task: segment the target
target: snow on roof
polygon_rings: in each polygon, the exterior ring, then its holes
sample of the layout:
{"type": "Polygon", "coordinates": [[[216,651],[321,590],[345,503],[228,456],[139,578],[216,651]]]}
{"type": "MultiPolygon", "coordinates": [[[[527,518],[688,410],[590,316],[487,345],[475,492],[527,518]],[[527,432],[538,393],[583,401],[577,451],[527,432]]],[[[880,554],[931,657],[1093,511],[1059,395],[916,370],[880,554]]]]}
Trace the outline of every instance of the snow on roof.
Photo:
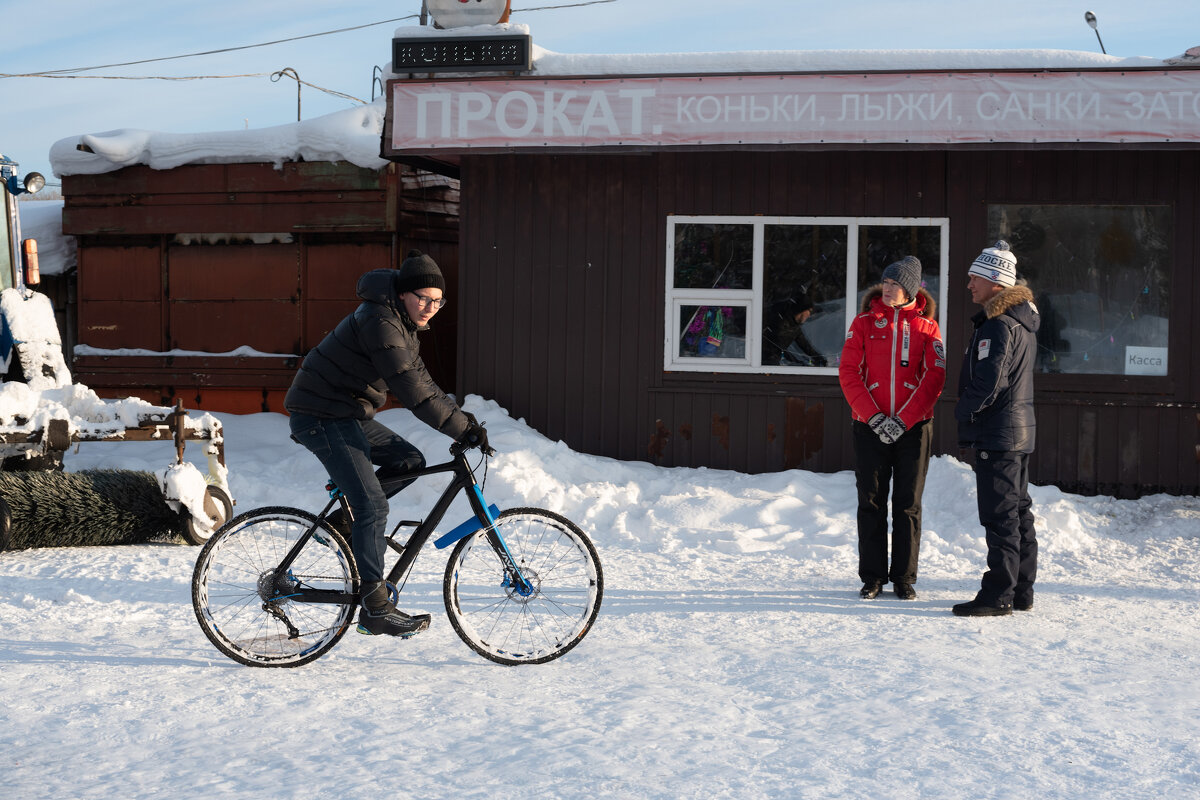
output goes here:
{"type": "MultiPolygon", "coordinates": [[[[138,164],[161,170],[188,164],[269,162],[278,166],[287,161],[347,161],[363,168],[382,169],[388,162],[378,155],[387,105],[381,97],[372,103],[313,119],[263,129],[181,134],[129,129],[78,135],[59,140],[49,150],[54,175],[99,174],[138,164]]],[[[1143,57],[1124,58],[1088,52],[1055,50],[908,50],[762,51],[609,55],[556,53],[534,45],[532,76],[590,76],[907,70],[1112,69],[1191,65],[1198,60],[1187,53],[1169,60],[1143,57]]],[[[529,26],[512,23],[454,29],[454,35],[529,34],[529,26]]],[[[447,32],[430,27],[404,26],[393,32],[396,37],[445,36],[447,32]]]]}

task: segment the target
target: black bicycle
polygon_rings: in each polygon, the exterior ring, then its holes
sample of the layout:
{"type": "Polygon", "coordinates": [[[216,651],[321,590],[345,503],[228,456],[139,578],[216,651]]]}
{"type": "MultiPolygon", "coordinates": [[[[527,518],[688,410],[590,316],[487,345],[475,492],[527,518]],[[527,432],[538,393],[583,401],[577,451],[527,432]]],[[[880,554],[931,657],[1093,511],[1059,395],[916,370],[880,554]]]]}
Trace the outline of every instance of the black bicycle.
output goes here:
{"type": "MultiPolygon", "coordinates": [[[[451,445],[452,460],[390,479],[400,481],[448,472],[454,476],[424,521],[398,521],[386,541],[400,554],[386,577],[395,602],[417,557],[460,491],[465,491],[474,516],[433,541],[439,550],[454,545],[444,573],[443,602],[454,630],[470,648],[487,659],[506,665],[545,663],[574,648],[590,630],[598,614],[603,596],[603,571],[594,545],[579,527],[557,513],[535,508],[513,508],[502,512],[486,503],[463,446],[451,445]],[[399,532],[413,529],[405,542],[398,541],[399,532]]],[[[294,667],[308,663],[327,653],[349,629],[357,613],[361,586],[357,566],[347,539],[326,518],[335,505],[343,507],[343,519],[349,519],[347,501],[330,482],[330,499],[319,515],[289,507],[263,507],[236,516],[214,533],[200,552],[192,577],[192,600],[196,617],[207,638],[226,656],[247,666],[294,667]]]]}

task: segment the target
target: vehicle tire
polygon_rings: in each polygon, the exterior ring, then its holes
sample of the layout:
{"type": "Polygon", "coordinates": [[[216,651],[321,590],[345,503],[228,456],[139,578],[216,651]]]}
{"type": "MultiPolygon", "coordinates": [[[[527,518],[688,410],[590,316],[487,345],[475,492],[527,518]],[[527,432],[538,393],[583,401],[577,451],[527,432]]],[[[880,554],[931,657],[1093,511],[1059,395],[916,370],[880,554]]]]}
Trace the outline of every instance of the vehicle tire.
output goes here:
{"type": "Polygon", "coordinates": [[[350,548],[342,536],[323,520],[285,575],[277,575],[275,569],[286,553],[318,521],[312,514],[295,508],[265,507],[236,516],[212,535],[199,554],[192,578],[192,604],[201,629],[218,650],[240,664],[263,667],[294,667],[309,663],[329,651],[347,631],[354,618],[358,603],[299,603],[287,595],[301,587],[342,592],[356,598],[360,586],[357,567],[350,548]]]}
{"type": "Polygon", "coordinates": [[[454,630],[470,648],[487,659],[504,665],[539,664],[558,658],[576,646],[590,630],[598,614],[603,596],[603,571],[592,541],[573,523],[554,512],[531,508],[517,508],[501,512],[494,527],[532,587],[532,592],[521,592],[504,572],[501,561],[490,542],[489,530],[481,530],[457,542],[447,565],[443,587],[446,610],[454,630]]]}
{"type": "Polygon", "coordinates": [[[184,520],[183,536],[189,544],[202,545],[210,539],[214,532],[233,516],[233,503],[227,492],[223,489],[214,485],[208,485],[206,489],[206,494],[204,502],[204,510],[211,522],[207,531],[200,530],[192,516],[188,513],[184,520]]]}

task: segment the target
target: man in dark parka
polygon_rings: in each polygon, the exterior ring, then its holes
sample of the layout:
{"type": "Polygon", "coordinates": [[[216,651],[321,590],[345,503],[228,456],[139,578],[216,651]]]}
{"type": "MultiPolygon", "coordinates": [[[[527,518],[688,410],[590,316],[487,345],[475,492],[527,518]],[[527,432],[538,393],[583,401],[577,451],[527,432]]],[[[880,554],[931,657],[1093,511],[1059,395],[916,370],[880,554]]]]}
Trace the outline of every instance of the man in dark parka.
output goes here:
{"type": "Polygon", "coordinates": [[[462,443],[487,449],[486,431],[433,382],[419,354],[418,331],[427,330],[429,321],[445,302],[443,276],[433,258],[413,250],[398,269],[377,269],[360,276],[356,294],[363,302],[306,355],[285,398],[293,438],[315,454],[349,503],[353,522],[349,525],[336,514],[330,516],[336,527],[350,530],[352,547],[362,582],[359,631],[375,634],[412,635],[428,626],[429,615],[410,616],[398,610],[390,598],[383,574],[389,498],[411,482],[401,476],[424,467],[425,459],[417,448],[373,418],[390,393],[420,420],[462,443]]]}
{"type": "Polygon", "coordinates": [[[1036,334],[1041,320],[1029,288],[1016,285],[1016,259],[1006,242],[1001,241],[983,251],[970,268],[968,286],[973,301],[984,308],[971,319],[976,329],[964,356],[955,415],[958,422],[960,447],[973,448],[980,520],[985,529],[988,549],[987,568],[975,600],[953,606],[953,613],[960,616],[1000,616],[1032,609],[1038,547],[1028,486],[1030,453],[1034,450],[1035,432],[1033,372],[1037,354],[1036,334]]]}

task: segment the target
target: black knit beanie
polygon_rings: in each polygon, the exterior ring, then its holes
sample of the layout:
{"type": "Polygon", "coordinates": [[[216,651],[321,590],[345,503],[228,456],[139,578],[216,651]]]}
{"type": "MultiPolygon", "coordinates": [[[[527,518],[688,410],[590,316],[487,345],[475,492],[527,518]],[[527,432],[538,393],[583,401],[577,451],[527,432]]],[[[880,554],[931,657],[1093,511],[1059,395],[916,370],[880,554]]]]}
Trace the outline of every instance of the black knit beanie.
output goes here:
{"type": "Polygon", "coordinates": [[[903,288],[909,301],[915,299],[921,287],[922,280],[921,275],[922,266],[918,258],[908,255],[884,268],[882,278],[893,280],[903,288]]]}
{"type": "Polygon", "coordinates": [[[397,293],[410,292],[417,289],[428,288],[437,288],[445,292],[446,286],[442,273],[434,260],[420,251],[415,249],[410,251],[398,270],[395,285],[397,293]]]}

